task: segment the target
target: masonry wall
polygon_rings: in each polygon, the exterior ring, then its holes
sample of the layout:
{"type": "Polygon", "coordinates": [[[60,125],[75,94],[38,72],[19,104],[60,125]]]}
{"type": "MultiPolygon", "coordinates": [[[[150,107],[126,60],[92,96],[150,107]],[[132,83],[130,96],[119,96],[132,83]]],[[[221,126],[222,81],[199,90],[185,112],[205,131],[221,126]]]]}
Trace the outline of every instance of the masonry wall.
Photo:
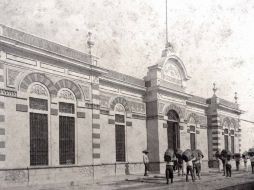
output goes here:
{"type": "Polygon", "coordinates": [[[102,149],[101,158],[101,163],[115,163],[116,158],[115,155],[115,125],[113,124],[109,124],[108,119],[109,121],[109,116],[107,115],[102,115],[101,113],[101,151],[102,149]]]}
{"type": "Polygon", "coordinates": [[[128,153],[127,151],[128,162],[132,163],[133,162],[143,162],[143,156],[142,151],[146,149],[147,147],[147,139],[146,124],[146,120],[134,119],[130,119],[131,123],[132,121],[132,126],[127,127],[127,147],[128,153]]]}
{"type": "Polygon", "coordinates": [[[254,123],[250,123],[245,121],[241,121],[241,131],[242,129],[241,133],[242,137],[241,138],[242,152],[248,151],[248,149],[253,147],[254,145],[254,138],[250,138],[249,139],[250,134],[254,134],[254,123]],[[248,138],[246,138],[247,136],[248,138]]]}
{"type": "Polygon", "coordinates": [[[161,173],[165,171],[165,167],[164,154],[165,152],[168,148],[168,143],[167,126],[167,121],[161,120],[158,121],[159,125],[158,127],[159,139],[159,162],[161,162],[160,165],[160,171],[161,173]]]}
{"type": "Polygon", "coordinates": [[[29,121],[29,116],[27,112],[17,112],[16,109],[16,104],[23,104],[27,105],[27,100],[18,99],[9,97],[5,97],[6,113],[6,127],[6,141],[6,145],[7,149],[6,156],[5,168],[25,168],[29,166],[30,166],[30,150],[29,121]]]}
{"type": "Polygon", "coordinates": [[[77,141],[76,139],[78,152],[77,157],[77,164],[80,165],[89,165],[93,163],[92,156],[92,122],[92,113],[91,109],[83,109],[79,111],[84,111],[85,114],[85,118],[77,118],[77,126],[76,124],[77,130],[77,141]]]}
{"type": "Polygon", "coordinates": [[[186,131],[188,131],[188,125],[186,124],[182,124],[182,127],[183,125],[181,132],[180,130],[181,137],[180,141],[181,140],[180,144],[181,146],[181,150],[183,150],[183,151],[187,149],[190,149],[190,134],[186,131]]]}
{"type": "MultiPolygon", "coordinates": [[[[159,128],[159,124],[157,120],[158,119],[150,119],[148,120],[147,121],[147,149],[148,149],[150,153],[149,154],[149,158],[150,162],[159,162],[161,158],[160,153],[159,128]]],[[[160,170],[157,164],[151,164],[151,166],[150,166],[152,171],[160,171],[160,170]]]]}

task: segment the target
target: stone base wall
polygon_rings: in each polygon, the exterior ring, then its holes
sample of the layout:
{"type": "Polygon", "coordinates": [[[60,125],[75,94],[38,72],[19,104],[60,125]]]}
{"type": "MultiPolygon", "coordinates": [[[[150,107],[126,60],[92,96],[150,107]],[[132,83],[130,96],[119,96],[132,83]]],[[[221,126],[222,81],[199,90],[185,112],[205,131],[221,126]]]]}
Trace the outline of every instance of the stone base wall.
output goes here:
{"type": "Polygon", "coordinates": [[[126,175],[135,174],[144,172],[144,167],[143,163],[119,163],[115,164],[103,164],[99,165],[77,166],[54,167],[32,168],[14,169],[10,169],[0,170],[0,189],[2,187],[34,185],[39,184],[58,184],[62,183],[67,184],[79,184],[91,182],[91,180],[99,179],[105,176],[126,175]]]}

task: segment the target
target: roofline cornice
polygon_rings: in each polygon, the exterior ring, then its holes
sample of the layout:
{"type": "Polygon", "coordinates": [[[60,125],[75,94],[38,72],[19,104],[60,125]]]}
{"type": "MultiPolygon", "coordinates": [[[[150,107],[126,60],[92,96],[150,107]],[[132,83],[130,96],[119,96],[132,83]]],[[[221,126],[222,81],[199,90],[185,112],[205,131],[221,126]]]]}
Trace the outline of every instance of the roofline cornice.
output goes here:
{"type": "Polygon", "coordinates": [[[189,100],[186,101],[187,104],[191,104],[199,106],[200,107],[207,108],[210,106],[207,104],[205,104],[193,101],[189,100]]]}
{"type": "Polygon", "coordinates": [[[187,94],[187,93],[175,90],[173,90],[160,86],[158,86],[154,89],[156,89],[160,92],[164,92],[176,95],[182,97],[186,98],[187,99],[193,96],[189,94],[187,94]]]}
{"type": "Polygon", "coordinates": [[[108,77],[102,76],[101,75],[100,80],[115,84],[123,86],[134,89],[139,90],[145,92],[146,92],[146,88],[145,86],[143,87],[138,85],[132,84],[134,83],[123,82],[119,80],[110,78],[108,77]]]}
{"type": "Polygon", "coordinates": [[[94,65],[90,64],[87,62],[82,62],[73,58],[72,58],[62,55],[56,53],[48,50],[43,49],[20,42],[4,36],[0,36],[0,44],[2,44],[11,48],[15,48],[20,50],[24,50],[28,52],[32,53],[55,60],[60,61],[62,61],[73,66],[79,67],[84,69],[92,71],[99,74],[106,74],[107,72],[107,70],[94,65]]]}
{"type": "Polygon", "coordinates": [[[220,104],[218,104],[218,108],[221,109],[227,110],[235,113],[240,114],[238,115],[245,113],[245,111],[238,109],[233,108],[220,104]]]}

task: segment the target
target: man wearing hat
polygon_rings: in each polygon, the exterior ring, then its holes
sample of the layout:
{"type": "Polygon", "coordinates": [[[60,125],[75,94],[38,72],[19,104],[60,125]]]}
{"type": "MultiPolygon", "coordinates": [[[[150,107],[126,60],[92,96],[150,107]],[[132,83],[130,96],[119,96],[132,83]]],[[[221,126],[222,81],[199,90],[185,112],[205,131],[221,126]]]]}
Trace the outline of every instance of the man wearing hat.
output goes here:
{"type": "Polygon", "coordinates": [[[254,174],[254,153],[251,153],[250,155],[250,159],[252,171],[252,174],[254,174]]]}
{"type": "Polygon", "coordinates": [[[144,176],[148,176],[147,171],[148,173],[149,163],[148,152],[149,151],[145,150],[142,152],[144,153],[143,156],[143,162],[145,167],[145,171],[144,176]]]}

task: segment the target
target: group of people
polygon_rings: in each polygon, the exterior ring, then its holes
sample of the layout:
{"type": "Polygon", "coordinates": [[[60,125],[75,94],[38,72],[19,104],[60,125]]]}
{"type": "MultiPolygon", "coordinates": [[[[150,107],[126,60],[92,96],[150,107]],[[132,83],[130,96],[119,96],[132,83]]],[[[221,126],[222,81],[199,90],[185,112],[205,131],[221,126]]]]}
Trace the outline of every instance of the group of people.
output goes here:
{"type": "MultiPolygon", "coordinates": [[[[184,152],[171,150],[167,149],[164,155],[164,160],[166,163],[166,167],[165,171],[166,177],[166,183],[168,184],[170,179],[173,184],[174,175],[174,171],[178,170],[178,175],[186,175],[186,182],[189,181],[188,177],[190,173],[193,182],[196,181],[196,175],[200,181],[201,177],[201,164],[203,156],[202,152],[200,150],[196,150],[192,151],[188,149],[184,152]]],[[[221,172],[221,166],[223,166],[223,175],[227,177],[231,177],[232,173],[232,165],[235,160],[236,170],[239,171],[240,161],[242,157],[244,164],[245,169],[247,172],[247,163],[249,158],[250,160],[252,170],[252,174],[254,174],[254,148],[252,152],[248,152],[242,155],[238,153],[239,154],[231,154],[228,150],[217,151],[215,156],[219,161],[219,169],[221,172]]],[[[145,171],[144,176],[148,176],[149,165],[148,150],[144,150],[143,160],[145,167],[145,171]]]]}
{"type": "Polygon", "coordinates": [[[230,177],[231,177],[232,173],[232,166],[234,163],[235,161],[236,171],[239,171],[239,168],[241,159],[243,159],[245,171],[248,171],[247,163],[249,158],[251,165],[252,174],[254,174],[254,153],[247,153],[242,155],[240,154],[230,155],[225,155],[223,156],[222,154],[218,155],[216,155],[219,161],[219,171],[221,171],[221,167],[222,165],[223,175],[223,176],[230,177]]]}
{"type": "MultiPolygon", "coordinates": [[[[177,154],[173,153],[176,151],[173,151],[167,150],[164,155],[164,160],[166,163],[166,170],[165,168],[166,183],[169,184],[169,179],[173,184],[174,175],[174,171],[178,169],[178,176],[182,175],[182,176],[186,175],[186,182],[190,181],[189,180],[189,175],[191,175],[191,178],[193,182],[196,180],[196,175],[200,180],[201,178],[201,164],[203,156],[204,155],[193,155],[191,152],[191,158],[189,159],[184,157],[184,156],[177,154]]],[[[148,155],[148,151],[143,151],[144,155],[143,156],[143,160],[145,167],[145,171],[144,176],[148,176],[149,162],[148,155]]]]}

